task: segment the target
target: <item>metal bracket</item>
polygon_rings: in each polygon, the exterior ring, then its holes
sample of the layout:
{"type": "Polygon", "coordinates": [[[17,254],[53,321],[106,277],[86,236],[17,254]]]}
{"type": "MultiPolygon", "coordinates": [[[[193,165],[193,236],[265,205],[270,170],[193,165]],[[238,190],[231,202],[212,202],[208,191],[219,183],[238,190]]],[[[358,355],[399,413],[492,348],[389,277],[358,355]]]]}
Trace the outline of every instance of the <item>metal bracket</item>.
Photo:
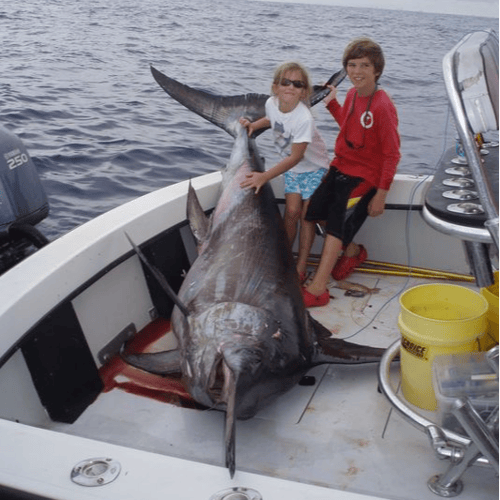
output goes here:
{"type": "Polygon", "coordinates": [[[133,337],[134,337],[137,332],[136,328],[134,324],[135,323],[131,323],[115,337],[110,341],[99,351],[98,355],[98,359],[101,364],[104,364],[115,355],[119,353],[124,343],[133,337]]]}

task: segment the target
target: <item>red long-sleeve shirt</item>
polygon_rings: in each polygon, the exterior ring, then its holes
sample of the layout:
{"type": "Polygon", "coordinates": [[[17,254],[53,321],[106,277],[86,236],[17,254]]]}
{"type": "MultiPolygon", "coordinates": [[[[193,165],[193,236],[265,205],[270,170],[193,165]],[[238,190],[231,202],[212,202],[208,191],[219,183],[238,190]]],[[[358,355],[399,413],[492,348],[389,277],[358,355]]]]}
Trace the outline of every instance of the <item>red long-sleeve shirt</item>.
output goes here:
{"type": "Polygon", "coordinates": [[[374,94],[364,126],[363,117],[371,97],[357,95],[354,88],[347,93],[343,107],[334,99],[328,105],[328,109],[339,125],[340,129],[335,146],[335,155],[331,165],[336,167],[339,171],[352,176],[361,177],[377,188],[388,190],[392,182],[401,157],[400,148],[400,137],[398,131],[398,118],[396,109],[392,101],[385,91],[379,89],[374,94]],[[349,147],[346,140],[353,146],[349,147]],[[356,98],[353,106],[353,101],[356,94],[356,98]]]}

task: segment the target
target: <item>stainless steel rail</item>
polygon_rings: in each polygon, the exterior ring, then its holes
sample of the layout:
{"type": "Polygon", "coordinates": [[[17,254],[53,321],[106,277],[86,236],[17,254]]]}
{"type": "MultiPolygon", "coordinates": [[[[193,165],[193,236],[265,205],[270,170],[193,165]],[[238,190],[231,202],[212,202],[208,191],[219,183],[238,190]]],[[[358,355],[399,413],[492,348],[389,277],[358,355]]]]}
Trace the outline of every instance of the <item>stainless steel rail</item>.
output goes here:
{"type": "MultiPolygon", "coordinates": [[[[378,372],[379,384],[380,389],[396,411],[409,423],[422,432],[427,434],[432,440],[432,436],[437,426],[440,430],[443,438],[448,445],[442,449],[441,458],[450,458],[454,452],[452,451],[454,447],[466,448],[473,442],[467,437],[447,429],[439,427],[436,423],[430,420],[409,407],[408,403],[399,397],[393,387],[390,380],[390,366],[400,349],[400,340],[396,340],[385,352],[381,359],[378,372]]],[[[479,465],[489,465],[488,460],[482,456],[475,462],[479,465]]]]}

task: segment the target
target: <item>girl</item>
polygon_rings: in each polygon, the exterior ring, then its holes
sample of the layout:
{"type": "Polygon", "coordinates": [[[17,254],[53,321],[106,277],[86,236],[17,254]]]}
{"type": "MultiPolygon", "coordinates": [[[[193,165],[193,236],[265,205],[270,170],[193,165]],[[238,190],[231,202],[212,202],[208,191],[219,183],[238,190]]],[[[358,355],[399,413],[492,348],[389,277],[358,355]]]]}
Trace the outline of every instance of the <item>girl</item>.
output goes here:
{"type": "Polygon", "coordinates": [[[335,155],[327,177],[312,197],[306,217],[307,221],[326,220],[326,236],[319,266],[311,283],[302,289],[304,302],[307,307],[326,305],[329,301],[328,281],[343,247],[347,250],[338,273],[344,276],[367,257],[363,247],[352,244],[352,239],[369,214],[374,217],[383,214],[387,194],[393,179],[401,156],[397,112],[390,98],[377,84],[384,67],[384,57],[380,46],[368,38],[361,38],[353,41],[346,48],[343,57],[343,65],[354,87],[347,93],[343,107],[336,101],[336,88],[331,87],[331,93],[324,99],[327,107],[341,128],[336,140],[335,155]]]}
{"type": "Polygon", "coordinates": [[[307,260],[315,235],[315,224],[304,219],[309,203],[309,199],[320,183],[327,170],[328,164],[328,154],[325,144],[316,128],[313,118],[308,106],[311,89],[308,73],[300,64],[291,62],[281,65],[275,72],[271,91],[272,95],[265,104],[266,116],[252,123],[243,117],[239,122],[248,129],[249,136],[258,129],[271,127],[274,135],[274,144],[282,160],[265,172],[251,172],[241,184],[241,188],[255,188],[256,195],[265,183],[281,174],[285,173],[285,209],[284,222],[290,245],[295,241],[297,226],[300,219],[299,246],[297,269],[301,282],[305,281],[307,260]]]}

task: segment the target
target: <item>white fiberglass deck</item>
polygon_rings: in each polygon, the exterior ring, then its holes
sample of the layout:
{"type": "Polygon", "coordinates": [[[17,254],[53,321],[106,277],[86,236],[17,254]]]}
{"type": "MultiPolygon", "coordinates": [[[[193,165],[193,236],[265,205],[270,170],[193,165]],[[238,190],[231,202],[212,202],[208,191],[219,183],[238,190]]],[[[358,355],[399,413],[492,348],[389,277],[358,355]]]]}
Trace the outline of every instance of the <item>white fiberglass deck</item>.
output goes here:
{"type": "MultiPolygon", "coordinates": [[[[445,472],[449,462],[436,459],[425,435],[414,428],[393,411],[384,396],[377,391],[377,369],[375,365],[353,366],[321,366],[309,372],[316,377],[316,384],[310,387],[298,386],[249,421],[237,421],[236,442],[236,474],[231,483],[238,486],[248,472],[383,498],[421,500],[439,498],[427,489],[427,481],[432,475],[445,472]]],[[[54,424],[53,430],[163,454],[223,466],[224,455],[223,440],[224,414],[216,411],[181,408],[115,389],[100,396],[73,425],[54,424]]],[[[360,298],[345,297],[344,291],[332,287],[332,293],[336,298],[326,307],[313,310],[313,315],[340,338],[347,338],[356,343],[386,347],[399,337],[397,318],[399,311],[398,294],[406,287],[429,282],[424,280],[356,274],[349,277],[350,281],[381,289],[379,293],[360,298]]],[[[498,497],[498,480],[492,468],[472,467],[463,475],[464,490],[459,498],[465,500],[489,500],[498,497]]],[[[394,365],[394,379],[397,384],[399,367],[394,365]]],[[[331,498],[338,498],[333,490],[331,498]]]]}

